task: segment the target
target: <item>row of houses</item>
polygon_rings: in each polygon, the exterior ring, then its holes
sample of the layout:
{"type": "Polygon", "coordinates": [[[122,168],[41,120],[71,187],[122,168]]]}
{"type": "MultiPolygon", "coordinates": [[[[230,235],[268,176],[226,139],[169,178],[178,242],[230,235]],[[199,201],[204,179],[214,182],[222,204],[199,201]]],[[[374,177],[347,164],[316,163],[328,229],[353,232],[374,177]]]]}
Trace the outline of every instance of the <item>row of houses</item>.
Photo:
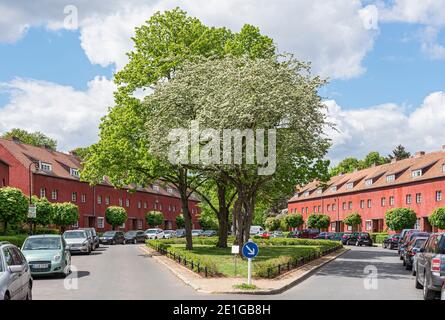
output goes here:
{"type": "Polygon", "coordinates": [[[335,176],[323,185],[319,181],[314,181],[304,186],[297,187],[295,195],[288,202],[288,211],[292,213],[297,212],[302,214],[306,220],[309,214],[316,213],[329,215],[331,220],[330,231],[340,232],[351,231],[350,227],[344,225],[343,219],[350,214],[356,212],[360,214],[362,218],[361,230],[369,232],[381,232],[387,229],[385,222],[385,213],[392,208],[411,208],[417,213],[417,228],[426,231],[435,231],[428,220],[428,216],[438,207],[445,206],[445,146],[441,151],[430,153],[418,152],[410,158],[398,161],[394,160],[390,163],[335,176]]]}
{"type": "MultiPolygon", "coordinates": [[[[174,187],[165,185],[160,183],[142,187],[131,186],[121,189],[114,188],[105,177],[102,183],[94,186],[84,182],[80,181],[81,161],[76,155],[54,151],[47,148],[41,148],[25,144],[17,139],[8,140],[0,139],[0,187],[9,186],[21,189],[29,197],[30,189],[33,196],[45,197],[52,202],[72,202],[78,206],[80,218],[78,222],[74,227],[94,227],[100,231],[106,231],[111,229],[110,225],[105,222],[105,209],[110,206],[123,206],[127,211],[129,220],[120,228],[124,230],[143,229],[148,228],[145,219],[145,214],[149,211],[155,210],[163,213],[164,217],[163,229],[176,229],[176,217],[183,212],[179,193],[174,187]]],[[[199,199],[193,196],[189,199],[189,209],[192,214],[194,227],[198,227],[197,216],[200,212],[199,199]]]]}

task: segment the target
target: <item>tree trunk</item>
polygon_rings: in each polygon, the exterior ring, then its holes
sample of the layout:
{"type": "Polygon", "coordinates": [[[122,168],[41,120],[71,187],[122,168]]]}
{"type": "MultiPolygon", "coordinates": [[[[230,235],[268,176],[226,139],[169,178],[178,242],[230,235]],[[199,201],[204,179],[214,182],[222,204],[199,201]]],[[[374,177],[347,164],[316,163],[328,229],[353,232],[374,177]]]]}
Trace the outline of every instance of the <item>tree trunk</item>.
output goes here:
{"type": "Polygon", "coordinates": [[[188,195],[189,189],[188,191],[187,174],[187,169],[179,168],[179,191],[181,199],[182,209],[184,218],[186,238],[186,250],[193,250],[192,231],[192,218],[189,210],[188,203],[188,195]]]}
{"type": "Polygon", "coordinates": [[[218,236],[218,240],[217,247],[222,248],[227,248],[228,231],[228,227],[229,209],[226,202],[226,189],[225,185],[217,184],[217,189],[219,206],[219,210],[217,214],[219,222],[218,236]]]}

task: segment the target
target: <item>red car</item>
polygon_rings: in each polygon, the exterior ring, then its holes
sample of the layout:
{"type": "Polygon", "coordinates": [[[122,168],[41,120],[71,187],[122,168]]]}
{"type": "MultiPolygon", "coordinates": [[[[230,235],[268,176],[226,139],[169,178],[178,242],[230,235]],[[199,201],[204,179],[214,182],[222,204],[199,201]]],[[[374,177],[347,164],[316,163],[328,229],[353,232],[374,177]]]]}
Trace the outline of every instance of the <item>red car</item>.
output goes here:
{"type": "Polygon", "coordinates": [[[300,231],[294,231],[290,233],[289,233],[288,237],[291,238],[298,238],[313,239],[319,235],[320,233],[320,231],[316,229],[304,229],[300,231]]]}
{"type": "Polygon", "coordinates": [[[258,235],[260,236],[260,237],[268,239],[271,237],[271,233],[266,231],[258,235]]]}

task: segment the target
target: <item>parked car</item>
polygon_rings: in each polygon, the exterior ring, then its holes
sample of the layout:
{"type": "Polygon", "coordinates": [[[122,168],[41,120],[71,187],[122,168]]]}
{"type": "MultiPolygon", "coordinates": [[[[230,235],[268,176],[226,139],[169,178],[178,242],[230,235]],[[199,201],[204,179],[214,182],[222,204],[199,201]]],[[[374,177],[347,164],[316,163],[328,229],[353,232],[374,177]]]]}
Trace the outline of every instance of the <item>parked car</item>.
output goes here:
{"type": "Polygon", "coordinates": [[[391,234],[393,235],[389,235],[383,240],[382,247],[386,249],[387,248],[389,248],[391,250],[398,248],[399,241],[400,237],[400,234],[391,234]]]}
{"type": "Polygon", "coordinates": [[[201,236],[208,237],[212,237],[217,236],[217,231],[213,230],[207,230],[203,232],[201,236]]]}
{"type": "Polygon", "coordinates": [[[264,232],[265,231],[263,227],[259,226],[251,226],[250,229],[250,235],[258,235],[264,232]]]}
{"type": "Polygon", "coordinates": [[[199,229],[196,229],[192,230],[192,237],[197,237],[202,235],[203,234],[203,230],[199,229]]]}
{"type": "Polygon", "coordinates": [[[319,235],[320,234],[319,230],[315,229],[302,229],[304,230],[299,230],[289,233],[288,237],[293,238],[300,238],[313,239],[319,235]]]}
{"type": "Polygon", "coordinates": [[[445,278],[444,280],[441,293],[441,300],[445,300],[445,278]]]}
{"type": "Polygon", "coordinates": [[[344,235],[342,239],[342,243],[346,245],[350,245],[363,246],[361,245],[372,246],[373,244],[372,239],[370,234],[366,232],[355,232],[355,233],[344,235]]]}
{"type": "Polygon", "coordinates": [[[95,228],[89,227],[91,228],[81,228],[77,230],[85,230],[90,231],[93,239],[93,250],[99,248],[100,244],[99,236],[98,236],[96,231],[95,228]]]}
{"type": "Polygon", "coordinates": [[[398,247],[398,253],[401,259],[401,252],[400,254],[401,249],[403,246],[405,239],[405,235],[406,237],[407,233],[411,233],[415,231],[420,232],[420,230],[416,229],[403,229],[401,233],[400,234],[399,242],[398,247]]]}
{"type": "MultiPolygon", "coordinates": [[[[404,264],[406,270],[412,270],[413,268],[414,259],[420,248],[422,248],[428,237],[414,237],[406,246],[403,256],[403,266],[404,264]]],[[[415,271],[413,271],[413,276],[415,273],[415,271]]]]}
{"type": "Polygon", "coordinates": [[[88,240],[90,244],[90,251],[94,251],[95,249],[95,242],[93,234],[91,230],[92,229],[86,228],[82,229],[75,229],[78,230],[85,231],[87,235],[88,240]]]}
{"type": "Polygon", "coordinates": [[[329,232],[323,232],[319,233],[316,237],[313,238],[316,239],[323,239],[328,240],[335,235],[333,234],[335,233],[329,232]]]}
{"type": "Polygon", "coordinates": [[[124,234],[124,242],[127,243],[131,243],[135,244],[140,243],[144,243],[146,239],[146,237],[144,231],[140,230],[131,230],[133,231],[129,231],[124,234]]]}
{"type": "Polygon", "coordinates": [[[164,230],[164,236],[167,240],[168,239],[176,237],[176,231],[172,230],[164,230]]]}
{"type": "Polygon", "coordinates": [[[348,244],[349,240],[353,235],[353,233],[347,232],[349,233],[344,233],[342,236],[342,237],[341,241],[343,245],[349,244],[349,242],[348,244]]]}
{"type": "Polygon", "coordinates": [[[281,231],[275,231],[271,233],[270,237],[273,238],[284,238],[285,236],[283,232],[281,231]]]}
{"type": "Polygon", "coordinates": [[[423,289],[423,295],[425,300],[430,300],[435,298],[435,296],[441,292],[443,286],[443,282],[445,278],[445,233],[434,233],[429,238],[417,254],[416,271],[416,281],[415,279],[416,288],[423,289]]]}
{"type": "Polygon", "coordinates": [[[145,232],[146,239],[161,239],[165,238],[163,230],[158,228],[153,228],[151,229],[147,229],[145,232]]]}
{"type": "Polygon", "coordinates": [[[35,235],[27,238],[23,244],[21,250],[27,261],[32,275],[56,275],[65,277],[71,273],[71,256],[68,245],[62,236],[58,235],[35,235]]]}
{"type": "Polygon", "coordinates": [[[0,300],[32,300],[32,292],[33,282],[29,266],[24,256],[16,246],[4,241],[5,242],[0,242],[0,300]]]}
{"type": "Polygon", "coordinates": [[[88,237],[87,231],[83,230],[70,230],[64,232],[63,237],[68,246],[71,253],[85,253],[89,255],[91,252],[91,243],[89,238],[88,237]]]}
{"type": "Polygon", "coordinates": [[[412,231],[410,231],[406,233],[404,238],[402,242],[399,242],[399,251],[400,259],[403,260],[403,256],[404,256],[407,244],[415,238],[418,237],[429,237],[430,233],[426,232],[423,232],[416,230],[412,231]]]}
{"type": "Polygon", "coordinates": [[[176,233],[176,237],[181,238],[185,237],[186,236],[186,232],[185,229],[178,229],[174,232],[176,233]]]}
{"type": "Polygon", "coordinates": [[[269,239],[271,237],[272,233],[268,232],[269,231],[266,231],[262,232],[263,233],[256,235],[258,236],[262,237],[260,238],[269,239]]]}
{"type": "Polygon", "coordinates": [[[338,233],[334,233],[329,239],[329,240],[336,241],[341,241],[344,234],[344,232],[336,232],[338,233]]]}
{"type": "Polygon", "coordinates": [[[123,232],[121,231],[107,231],[99,238],[101,244],[107,244],[111,245],[120,244],[125,244],[125,237],[123,232]]]}

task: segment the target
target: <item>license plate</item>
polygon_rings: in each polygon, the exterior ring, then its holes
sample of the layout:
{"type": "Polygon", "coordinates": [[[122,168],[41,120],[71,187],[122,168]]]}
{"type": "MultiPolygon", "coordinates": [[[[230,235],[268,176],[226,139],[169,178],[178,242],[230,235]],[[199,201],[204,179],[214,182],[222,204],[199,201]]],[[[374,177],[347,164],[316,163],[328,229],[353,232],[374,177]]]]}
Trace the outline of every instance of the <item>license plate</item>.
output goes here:
{"type": "Polygon", "coordinates": [[[48,268],[48,264],[35,264],[34,263],[33,268],[38,269],[43,269],[48,268]]]}

